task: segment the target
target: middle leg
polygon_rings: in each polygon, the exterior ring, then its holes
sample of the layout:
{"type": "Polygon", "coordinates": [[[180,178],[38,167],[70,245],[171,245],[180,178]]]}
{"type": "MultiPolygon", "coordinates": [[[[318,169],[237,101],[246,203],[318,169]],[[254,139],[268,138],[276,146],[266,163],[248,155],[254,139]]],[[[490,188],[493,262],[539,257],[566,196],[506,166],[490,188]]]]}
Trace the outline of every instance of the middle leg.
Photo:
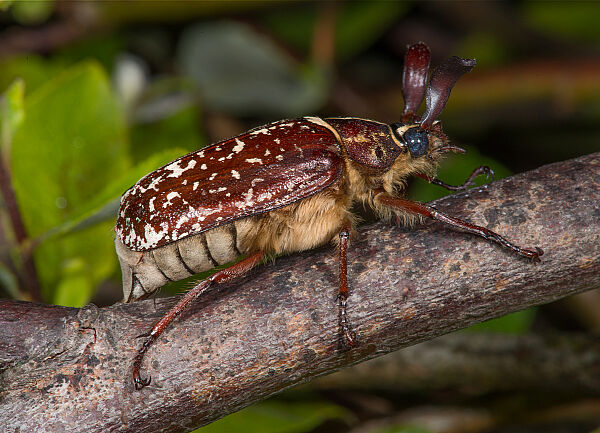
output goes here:
{"type": "Polygon", "coordinates": [[[338,297],[339,305],[339,325],[346,342],[348,346],[353,347],[357,344],[355,332],[351,331],[347,317],[347,301],[348,295],[347,270],[347,248],[352,225],[350,221],[346,219],[339,234],[340,242],[339,246],[340,268],[340,284],[338,297]]]}

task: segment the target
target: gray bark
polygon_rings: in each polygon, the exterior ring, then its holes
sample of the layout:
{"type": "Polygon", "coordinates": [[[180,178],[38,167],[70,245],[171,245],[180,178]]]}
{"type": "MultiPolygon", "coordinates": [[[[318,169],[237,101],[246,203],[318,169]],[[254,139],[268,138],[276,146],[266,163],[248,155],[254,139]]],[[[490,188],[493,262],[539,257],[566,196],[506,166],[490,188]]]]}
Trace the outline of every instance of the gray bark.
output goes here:
{"type": "Polygon", "coordinates": [[[519,175],[434,202],[437,209],[496,230],[524,246],[540,246],[546,252],[540,263],[533,263],[485,241],[432,223],[409,230],[379,223],[360,228],[353,238],[349,253],[349,319],[359,338],[359,346],[348,351],[340,341],[337,312],[338,259],[334,249],[329,247],[278,259],[259,268],[236,283],[215,288],[173,323],[148,353],[142,373],[152,375],[152,385],[135,392],[131,378],[132,360],[142,340],[135,337],[145,332],[174,303],[174,298],[123,305],[77,309],[11,301],[0,301],[0,431],[97,432],[103,431],[176,432],[191,430],[301,382],[494,317],[600,286],[600,152],[519,175]]]}

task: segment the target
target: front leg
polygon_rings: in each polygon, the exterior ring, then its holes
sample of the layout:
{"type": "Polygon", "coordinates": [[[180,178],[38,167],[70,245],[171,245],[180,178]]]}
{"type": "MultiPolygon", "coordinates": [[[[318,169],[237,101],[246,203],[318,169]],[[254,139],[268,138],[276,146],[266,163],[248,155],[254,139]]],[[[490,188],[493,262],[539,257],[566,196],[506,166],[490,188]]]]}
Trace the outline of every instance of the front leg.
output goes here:
{"type": "Polygon", "coordinates": [[[463,191],[467,189],[474,184],[474,179],[482,174],[486,174],[486,180],[493,179],[495,174],[491,168],[487,166],[480,166],[473,170],[473,171],[466,181],[462,184],[457,186],[450,185],[436,178],[431,177],[424,174],[416,174],[416,176],[421,178],[432,184],[439,186],[451,191],[463,191]]]}
{"type": "Polygon", "coordinates": [[[499,244],[510,249],[519,255],[536,260],[545,253],[540,247],[530,248],[522,248],[507,240],[500,235],[488,229],[448,215],[438,211],[434,208],[428,205],[392,196],[382,191],[375,198],[376,202],[380,203],[385,206],[401,211],[430,218],[448,225],[454,228],[483,237],[485,239],[499,244]]]}

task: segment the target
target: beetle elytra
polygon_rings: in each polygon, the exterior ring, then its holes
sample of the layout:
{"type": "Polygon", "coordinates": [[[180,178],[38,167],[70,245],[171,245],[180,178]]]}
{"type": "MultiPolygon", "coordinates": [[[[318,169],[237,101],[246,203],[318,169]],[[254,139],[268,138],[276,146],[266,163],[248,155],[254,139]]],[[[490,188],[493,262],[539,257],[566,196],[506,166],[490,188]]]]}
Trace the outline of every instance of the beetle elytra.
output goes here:
{"type": "Polygon", "coordinates": [[[161,333],[188,304],[201,295],[214,283],[224,283],[249,271],[268,254],[285,254],[311,249],[339,238],[340,276],[338,311],[341,333],[350,348],[358,343],[347,319],[348,294],[346,256],[348,240],[356,218],[351,211],[354,204],[360,203],[373,209],[382,219],[397,215],[407,225],[427,217],[497,243],[524,257],[538,259],[544,252],[538,248],[522,248],[489,230],[444,214],[425,204],[414,202],[398,196],[409,176],[418,176],[438,185],[454,190],[467,188],[475,176],[492,172],[486,167],[477,168],[463,185],[452,188],[434,177],[440,158],[447,152],[465,152],[461,148],[450,145],[437,120],[457,79],[475,66],[475,60],[450,57],[435,70],[427,84],[430,56],[429,48],[422,42],[409,47],[405,59],[402,87],[405,106],[400,122],[389,124],[357,118],[326,118],[308,117],[271,123],[181,157],[145,176],[123,195],[116,225],[116,248],[122,268],[124,297],[128,301],[144,298],[169,281],[179,280],[246,255],[244,259],[200,282],[154,325],[134,360],[133,379],[136,390],[150,384],[150,379],[141,378],[140,371],[145,354],[161,333]],[[416,113],[424,98],[427,106],[422,117],[416,113]]]}

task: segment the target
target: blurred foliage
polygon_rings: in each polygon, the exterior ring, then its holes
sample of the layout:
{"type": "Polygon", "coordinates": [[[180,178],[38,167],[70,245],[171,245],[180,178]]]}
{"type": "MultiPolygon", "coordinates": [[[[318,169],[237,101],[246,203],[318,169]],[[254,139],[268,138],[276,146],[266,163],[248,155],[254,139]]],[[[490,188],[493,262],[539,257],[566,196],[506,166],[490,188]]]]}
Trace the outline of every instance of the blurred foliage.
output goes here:
{"type": "Polygon", "coordinates": [[[217,22],[197,25],[188,29],[182,34],[178,58],[181,70],[195,81],[206,103],[217,110],[244,116],[252,115],[293,117],[315,111],[323,104],[326,93],[326,72],[316,65],[302,64],[295,62],[274,44],[248,27],[237,22],[217,22]]]}
{"type": "Polygon", "coordinates": [[[526,20],[535,28],[551,36],[563,37],[571,40],[585,42],[600,42],[600,33],[598,30],[598,18],[600,15],[600,3],[593,1],[570,1],[568,2],[524,2],[522,6],[522,12],[526,20]]]}
{"type": "MultiPolygon", "coordinates": [[[[44,82],[36,80],[55,68],[52,62],[47,66],[40,59],[29,64],[26,77],[31,76],[34,87],[23,99],[23,81],[17,80],[4,95],[5,106],[10,107],[3,116],[3,134],[11,124],[10,148],[6,149],[7,139],[3,140],[3,151],[11,162],[13,184],[25,226],[35,248],[34,257],[43,289],[44,298],[51,302],[71,306],[81,306],[87,304],[99,284],[117,271],[113,243],[113,229],[118,200],[123,191],[146,173],[186,151],[175,146],[158,149],[134,167],[128,148],[124,113],[103,69],[95,62],[85,61],[56,74],[44,82]]],[[[5,71],[15,70],[9,67],[5,71]]]]}
{"type": "Polygon", "coordinates": [[[27,92],[32,92],[47,81],[51,77],[58,75],[62,69],[66,66],[61,59],[45,60],[37,55],[20,55],[13,58],[0,60],[0,89],[6,89],[17,77],[27,83],[26,88],[27,92]]]}
{"type": "MultiPolygon", "coordinates": [[[[422,39],[431,45],[435,63],[450,53],[477,59],[478,67],[458,84],[442,117],[446,132],[455,144],[469,149],[465,155],[451,155],[441,166],[437,177],[450,184],[461,184],[477,165],[492,166],[498,178],[545,163],[600,149],[599,25],[599,2],[511,2],[507,3],[415,2],[168,2],[139,0],[127,2],[0,2],[0,22],[4,36],[0,51],[0,147],[3,161],[9,164],[16,197],[30,239],[21,246],[14,240],[6,209],[2,209],[3,240],[0,287],[4,295],[24,299],[19,255],[32,250],[45,301],[77,307],[100,298],[97,289],[108,280],[116,294],[107,297],[109,303],[118,299],[120,273],[113,245],[113,228],[121,194],[142,176],[178,156],[201,147],[219,137],[232,136],[257,125],[289,116],[310,115],[372,116],[384,121],[396,121],[402,110],[399,93],[402,56],[406,45],[422,39]]],[[[270,400],[220,420],[199,431],[248,432],[309,432],[333,420],[355,423],[357,418],[342,406],[316,398],[309,402],[270,400]]],[[[523,333],[535,326],[539,312],[530,309],[472,327],[477,331],[523,333]]],[[[410,184],[409,197],[422,201],[434,200],[449,192],[418,179],[410,184]]],[[[420,427],[388,426],[378,432],[425,433],[420,427]]]]}
{"type": "Polygon", "coordinates": [[[432,430],[427,429],[417,425],[412,426],[410,425],[391,425],[381,429],[375,430],[371,433],[433,433],[432,430]]]}
{"type": "Polygon", "coordinates": [[[22,79],[16,79],[12,85],[7,90],[1,102],[1,108],[0,117],[1,125],[0,133],[2,149],[2,156],[5,160],[10,153],[10,149],[14,135],[24,120],[24,83],[22,79]]]}
{"type": "MultiPolygon", "coordinates": [[[[34,238],[59,225],[64,221],[78,216],[90,200],[91,191],[99,191],[114,178],[122,175],[130,165],[123,140],[124,126],[117,101],[112,94],[106,77],[97,64],[87,62],[69,69],[44,84],[25,98],[25,121],[15,134],[11,151],[11,167],[13,175],[13,184],[28,234],[34,238]]],[[[75,238],[64,238],[40,245],[35,252],[37,269],[46,288],[57,287],[54,293],[45,292],[46,297],[55,302],[61,300],[69,305],[82,305],[88,301],[95,286],[114,271],[114,261],[110,256],[111,249],[110,222],[86,229],[75,238]],[[69,295],[60,291],[70,287],[69,295]]]]}
{"type": "Polygon", "coordinates": [[[511,334],[524,334],[530,330],[534,320],[537,308],[528,308],[528,309],[509,314],[502,317],[486,321],[469,327],[466,331],[473,332],[487,332],[511,334]]]}
{"type": "Polygon", "coordinates": [[[47,20],[51,16],[54,6],[54,2],[51,0],[37,1],[17,1],[12,2],[12,15],[17,22],[24,25],[33,25],[41,23],[47,20]]]}
{"type": "Polygon", "coordinates": [[[198,120],[198,111],[193,107],[188,107],[174,113],[173,114],[150,123],[138,123],[132,127],[130,136],[132,151],[132,155],[137,162],[146,159],[148,154],[158,154],[163,153],[168,149],[172,153],[184,154],[205,146],[205,139],[199,135],[196,128],[198,120]]]}
{"type": "MultiPolygon", "coordinates": [[[[74,41],[65,48],[58,49],[55,55],[50,60],[57,63],[57,71],[64,68],[89,59],[93,59],[102,66],[107,73],[114,70],[114,67],[118,64],[116,60],[121,53],[125,50],[124,43],[118,34],[109,34],[100,36],[92,35],[81,40],[74,41]]],[[[45,59],[47,63],[49,59],[45,59]]]]}
{"type": "Polygon", "coordinates": [[[352,418],[352,414],[342,407],[317,398],[307,402],[300,401],[292,402],[280,401],[273,399],[252,406],[230,415],[207,426],[193,431],[197,433],[279,433],[298,433],[310,431],[322,424],[327,420],[352,418]]]}
{"type": "MultiPolygon", "coordinates": [[[[336,23],[334,42],[337,60],[343,61],[361,52],[377,41],[393,22],[398,20],[407,9],[408,3],[396,2],[376,1],[372,2],[351,2],[339,7],[336,23]]],[[[319,17],[319,3],[314,3],[309,7],[303,8],[292,14],[287,10],[282,8],[262,14],[261,21],[282,40],[304,53],[309,53],[313,43],[315,27],[319,17]]]]}
{"type": "Polygon", "coordinates": [[[500,36],[492,32],[479,31],[469,34],[462,42],[456,51],[456,54],[466,58],[475,58],[477,61],[477,68],[488,68],[500,65],[506,62],[509,55],[507,48],[500,36]]]}

